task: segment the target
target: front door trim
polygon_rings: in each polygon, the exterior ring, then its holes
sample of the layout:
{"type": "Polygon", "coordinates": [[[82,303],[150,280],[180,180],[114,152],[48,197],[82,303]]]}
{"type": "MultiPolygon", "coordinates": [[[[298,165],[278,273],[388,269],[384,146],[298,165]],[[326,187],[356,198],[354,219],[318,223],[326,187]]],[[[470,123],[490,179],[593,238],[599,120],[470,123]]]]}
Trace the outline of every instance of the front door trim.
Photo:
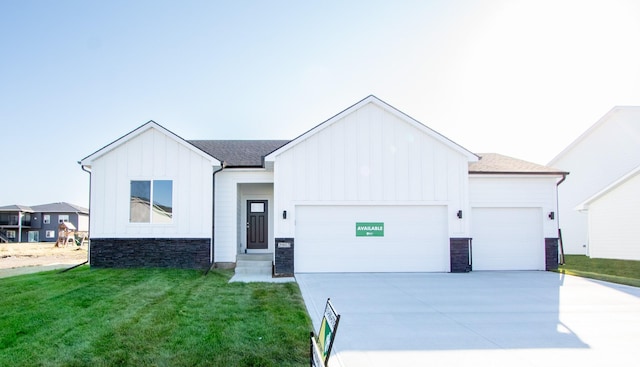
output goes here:
{"type": "Polygon", "coordinates": [[[268,200],[247,200],[246,211],[246,245],[247,250],[264,250],[268,249],[268,228],[269,224],[268,211],[268,200]]]}

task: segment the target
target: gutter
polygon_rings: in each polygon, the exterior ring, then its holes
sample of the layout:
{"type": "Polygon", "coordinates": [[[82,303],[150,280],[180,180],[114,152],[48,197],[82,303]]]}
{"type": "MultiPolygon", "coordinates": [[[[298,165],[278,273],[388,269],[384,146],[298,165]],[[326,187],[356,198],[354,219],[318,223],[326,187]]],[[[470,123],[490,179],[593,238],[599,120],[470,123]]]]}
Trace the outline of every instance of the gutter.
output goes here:
{"type": "Polygon", "coordinates": [[[215,203],[216,183],[215,179],[217,174],[224,170],[227,166],[225,161],[222,161],[220,169],[213,172],[212,177],[213,190],[212,195],[212,225],[210,253],[210,265],[205,274],[206,276],[209,271],[213,268],[215,263],[214,260],[215,233],[215,203]]]}

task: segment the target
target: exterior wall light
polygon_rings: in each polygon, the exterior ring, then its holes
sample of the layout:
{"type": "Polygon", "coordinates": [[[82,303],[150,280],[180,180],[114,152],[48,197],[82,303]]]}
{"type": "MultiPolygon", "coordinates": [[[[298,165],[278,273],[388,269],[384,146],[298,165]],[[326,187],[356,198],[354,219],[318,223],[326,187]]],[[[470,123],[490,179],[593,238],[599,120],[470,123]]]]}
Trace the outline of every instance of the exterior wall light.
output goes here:
{"type": "Polygon", "coordinates": [[[285,219],[287,219],[287,212],[285,209],[282,214],[282,218],[285,219]]]}
{"type": "Polygon", "coordinates": [[[462,210],[458,210],[457,215],[458,218],[461,219],[462,219],[462,210]]]}
{"type": "Polygon", "coordinates": [[[552,210],[548,215],[548,217],[550,220],[554,220],[555,218],[555,214],[552,210]]]}

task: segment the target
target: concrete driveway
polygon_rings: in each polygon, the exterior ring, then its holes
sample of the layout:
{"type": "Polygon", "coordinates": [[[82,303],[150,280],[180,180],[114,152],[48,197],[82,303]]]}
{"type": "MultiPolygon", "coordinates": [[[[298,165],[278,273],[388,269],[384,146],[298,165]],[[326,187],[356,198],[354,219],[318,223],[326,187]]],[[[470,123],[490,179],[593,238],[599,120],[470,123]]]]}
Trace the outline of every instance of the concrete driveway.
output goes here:
{"type": "Polygon", "coordinates": [[[341,318],[329,367],[390,366],[600,366],[624,365],[640,359],[640,288],[630,287],[549,272],[517,272],[473,272],[464,274],[434,273],[297,274],[296,278],[317,333],[327,297],[331,299],[341,318]]]}

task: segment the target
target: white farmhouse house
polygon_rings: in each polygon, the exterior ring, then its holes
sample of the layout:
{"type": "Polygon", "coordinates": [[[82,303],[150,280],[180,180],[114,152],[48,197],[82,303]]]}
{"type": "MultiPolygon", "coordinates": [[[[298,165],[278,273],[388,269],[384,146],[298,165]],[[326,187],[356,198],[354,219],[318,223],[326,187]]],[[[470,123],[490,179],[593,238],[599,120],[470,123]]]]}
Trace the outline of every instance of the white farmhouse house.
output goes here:
{"type": "Polygon", "coordinates": [[[458,272],[473,270],[543,270],[558,267],[557,185],[567,172],[495,154],[475,154],[371,95],[292,140],[184,140],[152,120],[80,161],[81,166],[91,172],[91,266],[99,267],[156,266],[201,268],[234,266],[244,254],[269,254],[275,275],[290,275],[296,272],[458,272]]]}
{"type": "Polygon", "coordinates": [[[640,200],[640,186],[637,173],[640,168],[640,107],[623,106],[612,109],[555,157],[549,164],[571,173],[559,188],[559,209],[561,216],[559,220],[562,231],[564,250],[567,254],[585,254],[591,257],[640,260],[640,227],[638,223],[638,200],[640,200]]]}

